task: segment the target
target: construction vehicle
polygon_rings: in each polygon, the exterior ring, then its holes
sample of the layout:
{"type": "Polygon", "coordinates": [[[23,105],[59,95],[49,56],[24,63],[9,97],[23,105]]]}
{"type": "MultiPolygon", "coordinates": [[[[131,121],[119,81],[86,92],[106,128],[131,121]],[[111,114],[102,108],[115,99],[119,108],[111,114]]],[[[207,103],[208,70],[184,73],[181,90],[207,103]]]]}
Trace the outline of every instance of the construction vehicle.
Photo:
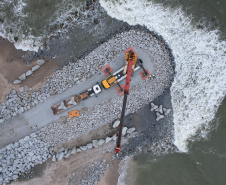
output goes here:
{"type": "Polygon", "coordinates": [[[81,95],[74,95],[61,102],[58,103],[52,106],[51,109],[53,110],[53,114],[55,115],[65,111],[66,110],[72,107],[73,107],[81,102],[81,100],[83,100],[87,99],[87,98],[92,96],[101,92],[101,88],[98,84],[96,85],[95,85],[91,88],[82,93],[79,94],[81,95]]]}
{"type": "Polygon", "coordinates": [[[126,82],[124,88],[124,96],[122,110],[120,119],[120,123],[118,127],[117,138],[117,140],[115,150],[116,153],[119,153],[120,149],[121,138],[122,134],[122,130],[124,125],[123,126],[124,121],[125,111],[127,100],[127,95],[129,95],[129,89],[131,78],[132,68],[133,62],[136,56],[134,52],[131,49],[130,51],[126,53],[126,60],[127,62],[125,63],[124,70],[125,70],[127,75],[126,78],[126,82]]]}
{"type": "Polygon", "coordinates": [[[69,119],[73,118],[74,117],[79,117],[80,115],[78,110],[73,110],[69,112],[68,115],[69,119]]]}
{"type": "MultiPolygon", "coordinates": [[[[125,79],[127,75],[126,71],[127,72],[128,63],[130,55],[127,53],[126,52],[125,63],[124,67],[120,68],[119,70],[112,74],[106,69],[106,72],[108,72],[109,76],[104,80],[102,82],[103,87],[106,89],[107,89],[115,85],[116,84],[118,84],[120,86],[118,83],[124,79],[124,77],[125,79]]],[[[136,66],[137,59],[137,55],[135,53],[133,57],[131,60],[132,60],[132,72],[133,72],[139,69],[140,68],[140,64],[139,66],[136,66]]],[[[136,53],[134,51],[132,52],[136,53]]]]}
{"type": "Polygon", "coordinates": [[[106,67],[105,72],[109,74],[110,75],[101,82],[103,87],[106,89],[107,89],[115,85],[116,84],[121,88],[121,87],[119,84],[119,82],[126,78],[127,74],[128,61],[132,60],[131,76],[134,72],[141,68],[143,69],[142,75],[143,77],[148,75],[149,74],[148,70],[145,69],[143,65],[143,61],[140,59],[138,59],[138,56],[132,47],[127,50],[126,50],[125,54],[126,54],[125,58],[125,62],[124,67],[121,68],[117,71],[112,74],[110,72],[108,67],[107,69],[106,67]],[[128,51],[131,51],[135,54],[133,55],[134,56],[130,55],[128,51]],[[130,58],[131,56],[133,57],[131,58],[130,58]]]}
{"type": "Polygon", "coordinates": [[[130,74],[134,73],[135,69],[135,67],[137,60],[138,56],[135,52],[134,50],[131,52],[134,52],[134,55],[130,55],[132,54],[129,52],[126,53],[125,59],[125,63],[123,71],[123,74],[126,74],[127,72],[128,61],[131,60],[132,60],[132,70],[131,68],[132,72],[131,70],[132,73],[130,74]]]}

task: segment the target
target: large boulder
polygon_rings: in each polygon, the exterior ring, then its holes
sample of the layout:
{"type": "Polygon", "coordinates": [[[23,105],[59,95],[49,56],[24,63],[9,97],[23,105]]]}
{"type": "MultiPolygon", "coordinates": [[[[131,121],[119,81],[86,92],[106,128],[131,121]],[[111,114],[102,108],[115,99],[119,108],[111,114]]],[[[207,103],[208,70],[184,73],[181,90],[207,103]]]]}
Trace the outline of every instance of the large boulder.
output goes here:
{"type": "Polygon", "coordinates": [[[45,62],[42,58],[41,60],[37,60],[37,64],[40,66],[44,64],[45,62]]]}
{"type": "Polygon", "coordinates": [[[33,72],[39,69],[40,67],[40,65],[35,65],[37,66],[32,67],[32,72],[33,72]]]}
{"type": "Polygon", "coordinates": [[[113,141],[116,141],[117,137],[115,133],[112,137],[113,141]]]}
{"type": "Polygon", "coordinates": [[[119,126],[120,122],[120,120],[116,120],[113,124],[113,128],[117,128],[119,126]]]}
{"type": "Polygon", "coordinates": [[[20,146],[19,143],[20,142],[15,142],[14,145],[15,148],[18,148],[20,146]]]}
{"type": "Polygon", "coordinates": [[[125,135],[128,128],[127,127],[123,127],[122,132],[122,136],[124,136],[125,135]]]}
{"type": "Polygon", "coordinates": [[[77,150],[76,151],[76,147],[73,147],[71,153],[71,154],[75,154],[77,150]]]}
{"type": "Polygon", "coordinates": [[[70,156],[71,152],[71,150],[69,150],[64,156],[64,158],[68,158],[70,156]]]}
{"type": "Polygon", "coordinates": [[[60,153],[66,150],[65,149],[64,147],[59,147],[58,149],[57,147],[57,152],[60,153]]]}
{"type": "Polygon", "coordinates": [[[57,156],[53,155],[52,160],[54,163],[56,161],[56,157],[57,156]]]}
{"type": "Polygon", "coordinates": [[[9,150],[14,148],[13,144],[10,144],[5,147],[8,151],[9,150]]]}
{"type": "Polygon", "coordinates": [[[127,131],[127,134],[130,134],[135,131],[135,128],[133,126],[131,129],[130,127],[127,131]]]}
{"type": "Polygon", "coordinates": [[[65,152],[61,152],[60,154],[59,152],[58,160],[62,160],[65,154],[63,153],[65,152]]]}
{"type": "Polygon", "coordinates": [[[27,136],[24,138],[24,141],[28,141],[30,138],[31,137],[27,136]]]}
{"type": "Polygon", "coordinates": [[[93,140],[92,143],[95,148],[98,148],[99,144],[98,146],[98,140],[93,140]]]}
{"type": "Polygon", "coordinates": [[[32,71],[30,70],[29,69],[26,73],[26,76],[28,76],[32,75],[32,71]]]}
{"type": "Polygon", "coordinates": [[[13,83],[16,85],[17,84],[21,83],[21,80],[15,80],[13,83]]]}
{"type": "Polygon", "coordinates": [[[105,140],[104,139],[100,139],[98,142],[99,147],[100,146],[104,144],[105,142],[105,140]]]}
{"type": "Polygon", "coordinates": [[[26,79],[26,74],[24,73],[18,78],[22,81],[26,79]]]}
{"type": "Polygon", "coordinates": [[[79,148],[83,151],[86,151],[88,149],[87,146],[82,146],[79,148]]]}
{"type": "Polygon", "coordinates": [[[94,144],[90,143],[88,145],[87,143],[87,148],[90,149],[94,146],[92,145],[94,144]]]}
{"type": "Polygon", "coordinates": [[[106,137],[105,142],[107,143],[112,140],[112,137],[106,137]]]}

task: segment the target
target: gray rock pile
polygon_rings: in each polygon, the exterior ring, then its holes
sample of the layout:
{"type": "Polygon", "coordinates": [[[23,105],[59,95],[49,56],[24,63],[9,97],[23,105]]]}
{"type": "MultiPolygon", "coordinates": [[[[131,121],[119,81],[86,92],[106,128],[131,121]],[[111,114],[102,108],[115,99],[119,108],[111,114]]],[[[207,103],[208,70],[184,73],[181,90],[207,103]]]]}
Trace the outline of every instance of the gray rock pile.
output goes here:
{"type": "Polygon", "coordinates": [[[81,185],[85,185],[89,184],[91,185],[95,184],[99,181],[101,176],[103,175],[106,170],[107,167],[110,167],[110,163],[108,163],[104,158],[103,160],[99,160],[89,164],[85,167],[83,172],[76,172],[72,173],[70,177],[68,179],[69,184],[81,185]]]}
{"type": "Polygon", "coordinates": [[[21,174],[38,164],[42,164],[44,162],[49,158],[52,156],[52,150],[53,148],[48,144],[42,141],[36,133],[31,134],[31,135],[19,140],[18,142],[12,143],[8,145],[0,150],[0,182],[4,183],[8,183],[12,180],[16,180],[20,174],[21,174]]]}
{"type": "Polygon", "coordinates": [[[19,89],[21,93],[20,93],[15,90],[11,91],[6,97],[7,102],[0,104],[0,119],[2,119],[4,121],[13,117],[26,111],[31,109],[33,107],[39,103],[43,102],[46,98],[50,97],[50,95],[48,92],[48,91],[42,89],[33,91],[27,90],[25,91],[24,87],[22,87],[19,89]]]}
{"type": "Polygon", "coordinates": [[[41,65],[43,65],[45,62],[43,59],[41,60],[37,60],[37,65],[31,68],[33,69],[29,70],[25,73],[23,73],[20,77],[19,75],[19,79],[15,80],[14,83],[15,85],[20,83],[24,80],[27,79],[25,78],[33,74],[33,72],[39,69],[41,65]]]}
{"type": "MultiPolygon", "coordinates": [[[[104,139],[96,140],[92,140],[92,142],[87,144],[86,146],[82,146],[76,147],[75,145],[72,149],[68,149],[64,147],[60,147],[57,149],[57,153],[54,155],[53,156],[52,161],[61,160],[68,158],[71,154],[75,154],[76,153],[85,151],[89,149],[96,148],[97,148],[105,144],[106,144],[111,141],[115,142],[116,138],[116,133],[114,136],[110,137],[109,136],[104,139]]],[[[134,132],[135,130],[135,128],[133,127],[128,129],[127,127],[123,127],[123,131],[122,136],[125,136],[126,134],[130,134],[134,132]]]]}

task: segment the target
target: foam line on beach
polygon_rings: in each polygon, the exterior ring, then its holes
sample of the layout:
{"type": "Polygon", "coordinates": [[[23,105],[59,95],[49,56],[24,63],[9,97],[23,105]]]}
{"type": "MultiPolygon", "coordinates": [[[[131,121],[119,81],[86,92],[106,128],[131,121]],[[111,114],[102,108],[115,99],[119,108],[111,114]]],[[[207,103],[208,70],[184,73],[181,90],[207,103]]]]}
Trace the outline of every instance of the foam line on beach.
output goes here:
{"type": "MultiPolygon", "coordinates": [[[[72,26],[76,20],[76,11],[79,16],[80,10],[85,7],[85,2],[76,2],[72,0],[68,1],[64,0],[57,2],[54,6],[50,8],[48,14],[43,8],[37,7],[37,12],[31,11],[35,8],[33,3],[26,0],[11,1],[5,0],[2,2],[0,2],[0,36],[7,39],[15,45],[16,49],[20,49],[24,51],[34,51],[38,52],[39,49],[43,49],[43,46],[47,38],[49,39],[52,36],[57,36],[61,33],[64,33],[68,31],[69,26],[72,26]]],[[[44,6],[49,6],[47,2],[44,6]]],[[[38,6],[43,6],[39,4],[41,3],[37,3],[38,6]]]]}

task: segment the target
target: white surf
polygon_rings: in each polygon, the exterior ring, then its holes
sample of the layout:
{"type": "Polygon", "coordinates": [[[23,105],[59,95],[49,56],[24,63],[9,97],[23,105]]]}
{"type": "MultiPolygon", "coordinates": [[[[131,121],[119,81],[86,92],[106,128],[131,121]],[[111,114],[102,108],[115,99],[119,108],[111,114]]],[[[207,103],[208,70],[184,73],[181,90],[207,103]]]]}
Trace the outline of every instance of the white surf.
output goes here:
{"type": "Polygon", "coordinates": [[[156,4],[142,0],[139,1],[135,0],[126,1],[126,0],[113,1],[100,0],[101,5],[111,17],[124,21],[131,25],[135,25],[137,24],[146,26],[149,30],[154,31],[160,35],[162,35],[171,48],[175,58],[176,70],[175,78],[171,88],[172,103],[174,114],[174,130],[175,134],[174,143],[180,151],[185,152],[189,151],[187,147],[189,138],[195,135],[197,132],[203,125],[208,126],[213,119],[216,112],[226,93],[226,56],[226,43],[223,41],[219,41],[218,32],[216,31],[210,31],[208,32],[204,29],[198,29],[193,27],[189,18],[185,16],[181,9],[173,10],[168,9],[156,4]]]}

